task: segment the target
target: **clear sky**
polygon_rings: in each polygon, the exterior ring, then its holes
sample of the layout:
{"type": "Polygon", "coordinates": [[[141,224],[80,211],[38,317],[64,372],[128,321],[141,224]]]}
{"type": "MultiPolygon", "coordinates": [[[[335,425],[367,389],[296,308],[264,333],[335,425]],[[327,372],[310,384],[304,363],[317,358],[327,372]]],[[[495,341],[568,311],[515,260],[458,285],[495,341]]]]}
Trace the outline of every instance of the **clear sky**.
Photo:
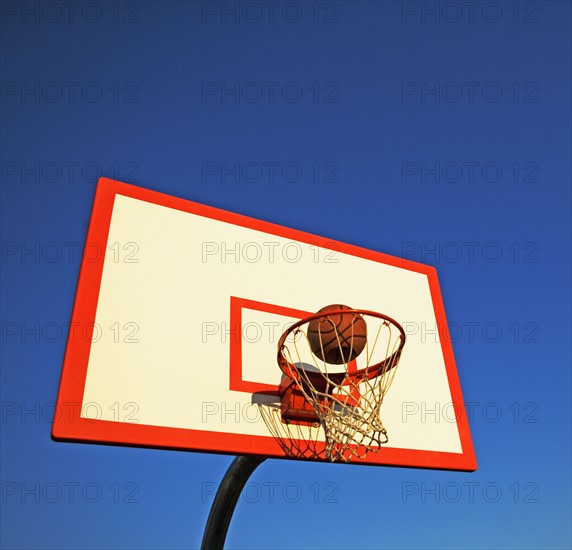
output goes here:
{"type": "Polygon", "coordinates": [[[85,239],[97,176],[102,175],[437,267],[449,321],[455,330],[453,343],[479,466],[475,473],[350,466],[268,460],[258,468],[236,510],[227,541],[227,548],[523,548],[571,548],[570,516],[570,291],[571,7],[569,2],[335,2],[288,2],[135,1],[131,2],[1,2],[1,206],[2,210],[1,547],[8,549],[161,549],[199,547],[215,488],[233,458],[229,456],[52,441],[51,422],[79,269],[79,251],[85,239]]]}

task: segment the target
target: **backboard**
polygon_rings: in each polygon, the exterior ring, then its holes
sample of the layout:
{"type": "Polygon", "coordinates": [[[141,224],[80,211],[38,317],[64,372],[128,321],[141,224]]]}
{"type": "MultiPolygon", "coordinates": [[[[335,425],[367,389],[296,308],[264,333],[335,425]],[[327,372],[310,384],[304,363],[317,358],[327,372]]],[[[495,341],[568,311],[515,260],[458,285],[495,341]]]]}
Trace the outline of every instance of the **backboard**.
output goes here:
{"type": "Polygon", "coordinates": [[[435,269],[427,266],[104,178],[97,188],[70,327],[54,425],[53,437],[62,439],[277,457],[289,457],[263,420],[257,400],[273,400],[282,377],[276,361],[278,339],[288,326],[330,304],[339,303],[384,313],[399,321],[408,338],[391,388],[383,404],[383,419],[391,438],[380,452],[350,461],[356,463],[467,470],[476,470],[476,462],[435,269]]]}

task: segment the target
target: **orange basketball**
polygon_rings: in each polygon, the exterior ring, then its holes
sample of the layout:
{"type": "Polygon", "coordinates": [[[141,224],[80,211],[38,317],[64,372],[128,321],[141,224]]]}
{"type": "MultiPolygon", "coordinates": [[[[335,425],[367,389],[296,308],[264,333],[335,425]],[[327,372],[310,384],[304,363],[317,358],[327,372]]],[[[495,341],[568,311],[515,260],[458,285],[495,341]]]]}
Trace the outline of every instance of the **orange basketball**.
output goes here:
{"type": "Polygon", "coordinates": [[[367,328],[366,323],[362,316],[353,312],[352,308],[344,305],[334,304],[320,309],[318,313],[337,310],[348,310],[348,313],[342,313],[313,320],[309,323],[307,334],[311,350],[319,359],[331,364],[341,364],[349,362],[356,358],[365,348],[367,336],[367,328]]]}

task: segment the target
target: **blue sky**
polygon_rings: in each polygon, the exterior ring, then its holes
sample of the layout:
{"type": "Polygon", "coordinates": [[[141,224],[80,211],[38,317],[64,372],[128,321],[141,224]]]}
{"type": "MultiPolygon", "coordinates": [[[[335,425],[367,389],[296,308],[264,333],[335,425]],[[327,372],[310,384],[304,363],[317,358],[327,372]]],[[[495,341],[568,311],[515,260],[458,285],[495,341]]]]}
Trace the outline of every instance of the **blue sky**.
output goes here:
{"type": "Polygon", "coordinates": [[[458,329],[453,343],[479,466],[477,473],[348,466],[269,460],[259,467],[237,508],[227,539],[227,548],[570,548],[570,173],[570,4],[566,2],[480,2],[472,9],[462,2],[286,2],[241,2],[200,2],[85,2],[72,9],[67,3],[1,2],[1,62],[2,354],[1,543],[3,548],[198,548],[216,485],[232,460],[230,456],[57,442],[49,434],[79,269],[79,251],[85,239],[97,176],[107,176],[210,205],[436,266],[450,323],[458,329]],[[278,167],[274,179],[267,172],[269,164],[278,167]],[[227,172],[238,163],[239,175],[227,172]]]}

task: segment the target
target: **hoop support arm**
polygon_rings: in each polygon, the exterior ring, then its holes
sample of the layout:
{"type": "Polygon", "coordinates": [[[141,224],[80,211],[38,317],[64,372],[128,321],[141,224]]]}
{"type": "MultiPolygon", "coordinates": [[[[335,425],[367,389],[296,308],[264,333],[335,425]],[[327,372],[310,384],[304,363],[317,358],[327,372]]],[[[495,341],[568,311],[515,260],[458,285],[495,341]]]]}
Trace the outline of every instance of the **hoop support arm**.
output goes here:
{"type": "Polygon", "coordinates": [[[226,537],[233,513],[243,488],[253,472],[261,463],[265,461],[265,457],[251,456],[237,456],[229,467],[220,484],[210,511],[202,541],[201,550],[223,550],[226,537]]]}

